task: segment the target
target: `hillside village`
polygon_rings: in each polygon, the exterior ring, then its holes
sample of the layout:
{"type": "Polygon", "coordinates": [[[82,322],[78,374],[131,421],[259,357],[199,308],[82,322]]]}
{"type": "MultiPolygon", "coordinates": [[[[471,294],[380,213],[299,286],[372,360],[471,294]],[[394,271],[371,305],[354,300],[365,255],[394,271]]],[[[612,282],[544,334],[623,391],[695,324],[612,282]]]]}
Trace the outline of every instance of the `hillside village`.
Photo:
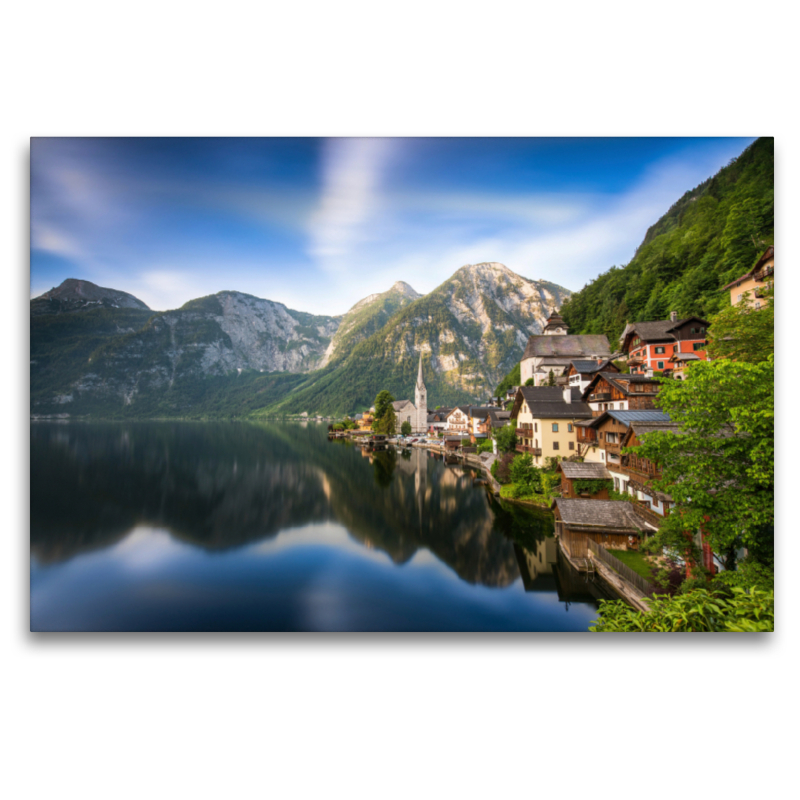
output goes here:
{"type": "MultiPolygon", "coordinates": [[[[654,433],[680,438],[688,432],[659,403],[666,386],[679,382],[689,389],[694,365],[710,361],[715,337],[712,322],[695,316],[682,319],[672,312],[666,320],[629,321],[614,347],[604,335],[574,335],[558,312],[551,313],[541,334],[530,337],[519,367],[525,385],[515,386],[480,406],[428,407],[423,361],[420,354],[414,400],[393,400],[385,415],[390,427],[382,427],[374,408],[356,415],[348,425],[360,432],[380,431],[379,438],[415,436],[421,445],[479,460],[499,483],[501,497],[549,506],[555,517],[555,530],[563,553],[578,570],[609,571],[597,557],[598,549],[637,553],[657,534],[679,503],[659,486],[664,477],[662,464],[645,454],[643,446],[654,433]]],[[[774,247],[768,247],[747,273],[725,287],[733,312],[747,316],[771,308],[774,279],[774,247]]],[[[687,535],[694,546],[683,548],[684,580],[703,572],[709,578],[747,556],[747,548],[738,546],[734,557],[715,551],[711,538],[701,529],[687,535]]],[[[638,557],[639,581],[632,573],[623,593],[636,608],[647,609],[646,595],[656,589],[640,577],[650,572],[642,558],[638,557]]],[[[732,336],[724,335],[722,345],[731,345],[732,336]]],[[[720,431],[719,436],[736,435],[731,431],[720,431]]]]}

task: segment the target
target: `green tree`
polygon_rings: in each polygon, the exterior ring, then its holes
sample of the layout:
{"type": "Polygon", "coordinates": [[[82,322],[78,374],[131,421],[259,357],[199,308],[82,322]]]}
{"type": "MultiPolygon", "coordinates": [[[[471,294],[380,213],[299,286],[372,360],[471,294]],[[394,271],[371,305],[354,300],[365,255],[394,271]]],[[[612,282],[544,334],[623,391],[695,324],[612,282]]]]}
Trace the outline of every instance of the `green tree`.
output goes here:
{"type": "Polygon", "coordinates": [[[405,420],[401,426],[401,432],[403,436],[409,436],[412,431],[412,427],[409,421],[405,420]]]}
{"type": "Polygon", "coordinates": [[[665,547],[674,555],[683,556],[692,551],[686,536],[703,530],[714,552],[725,555],[727,568],[735,567],[734,551],[741,546],[763,553],[774,519],[774,355],[757,364],[724,360],[694,363],[685,381],[664,381],[657,403],[679,427],[680,434],[657,431],[647,434],[639,447],[624,450],[657,463],[662,471],[662,478],[654,483],[655,487],[670,494],[676,505],[652,540],[652,547],[665,547]]]}
{"type": "Polygon", "coordinates": [[[621,601],[600,600],[600,619],[588,629],[593,632],[749,632],[774,630],[774,591],[753,587],[748,590],[741,587],[734,587],[727,591],[711,591],[699,589],[675,597],[657,596],[650,601],[649,611],[645,613],[636,611],[621,601]]]}
{"type": "Polygon", "coordinates": [[[516,450],[517,440],[514,424],[508,424],[504,426],[493,430],[493,435],[497,443],[499,453],[512,453],[516,450]]]}
{"type": "Polygon", "coordinates": [[[374,419],[372,427],[375,433],[391,436],[395,434],[397,430],[397,416],[391,403],[384,411],[383,415],[374,419]]]}
{"type": "Polygon", "coordinates": [[[556,386],[556,379],[553,371],[551,368],[548,375],[547,386],[556,386]]]}
{"type": "Polygon", "coordinates": [[[378,419],[383,416],[395,400],[395,399],[388,390],[382,390],[377,395],[374,402],[375,412],[375,419],[378,419]]]}
{"type": "Polygon", "coordinates": [[[534,384],[534,378],[532,377],[526,380],[524,384],[526,387],[535,385],[534,384]]]}
{"type": "Polygon", "coordinates": [[[714,359],[729,359],[742,362],[759,363],[767,360],[770,354],[774,353],[774,288],[769,288],[760,301],[763,305],[756,310],[753,298],[745,298],[739,303],[724,309],[710,320],[708,355],[714,359]]]}

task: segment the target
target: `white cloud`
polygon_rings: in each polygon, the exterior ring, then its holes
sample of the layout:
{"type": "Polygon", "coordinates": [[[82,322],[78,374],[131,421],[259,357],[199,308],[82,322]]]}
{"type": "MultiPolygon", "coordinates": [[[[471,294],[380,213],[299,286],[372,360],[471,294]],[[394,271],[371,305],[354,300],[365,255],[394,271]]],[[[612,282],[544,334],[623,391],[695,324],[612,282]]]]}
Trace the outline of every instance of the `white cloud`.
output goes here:
{"type": "Polygon", "coordinates": [[[378,214],[381,204],[381,180],[396,145],[392,140],[378,138],[358,139],[346,138],[328,140],[324,145],[322,190],[318,206],[310,217],[309,231],[311,238],[310,254],[318,259],[322,268],[337,270],[346,268],[345,260],[360,245],[368,240],[368,222],[378,214]]]}

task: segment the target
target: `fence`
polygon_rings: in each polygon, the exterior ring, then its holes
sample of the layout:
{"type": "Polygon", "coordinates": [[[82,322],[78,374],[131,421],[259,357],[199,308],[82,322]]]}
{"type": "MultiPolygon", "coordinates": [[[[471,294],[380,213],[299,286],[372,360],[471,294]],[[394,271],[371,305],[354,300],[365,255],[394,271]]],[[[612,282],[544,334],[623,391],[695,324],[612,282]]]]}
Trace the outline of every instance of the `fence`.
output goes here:
{"type": "Polygon", "coordinates": [[[644,578],[611,554],[602,546],[593,541],[589,540],[587,543],[590,552],[598,559],[615,571],[645,595],[651,596],[658,588],[644,578]]]}

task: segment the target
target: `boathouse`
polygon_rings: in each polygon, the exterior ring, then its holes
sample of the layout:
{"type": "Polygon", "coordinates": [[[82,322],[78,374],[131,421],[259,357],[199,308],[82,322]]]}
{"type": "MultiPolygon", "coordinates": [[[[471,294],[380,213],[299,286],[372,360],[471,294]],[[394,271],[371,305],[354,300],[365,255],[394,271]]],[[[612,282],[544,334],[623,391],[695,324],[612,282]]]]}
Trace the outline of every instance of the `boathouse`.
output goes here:
{"type": "Polygon", "coordinates": [[[611,475],[602,463],[592,462],[582,462],[560,461],[556,469],[561,475],[561,492],[563,498],[588,498],[600,500],[607,500],[612,481],[611,475]]]}

